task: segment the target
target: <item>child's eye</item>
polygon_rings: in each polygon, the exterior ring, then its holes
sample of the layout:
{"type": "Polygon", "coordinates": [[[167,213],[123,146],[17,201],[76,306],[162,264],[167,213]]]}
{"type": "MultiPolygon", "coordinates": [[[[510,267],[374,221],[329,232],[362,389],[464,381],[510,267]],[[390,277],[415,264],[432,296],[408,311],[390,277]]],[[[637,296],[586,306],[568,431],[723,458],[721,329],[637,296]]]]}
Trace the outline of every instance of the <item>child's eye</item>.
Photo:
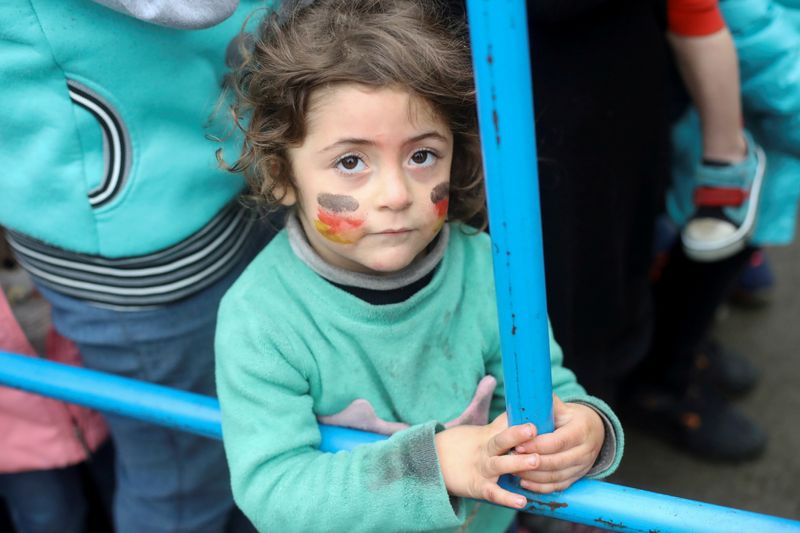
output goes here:
{"type": "Polygon", "coordinates": [[[422,149],[424,150],[419,150],[413,153],[410,158],[410,162],[415,166],[426,167],[433,165],[436,161],[438,157],[433,151],[426,149],[422,149]]]}
{"type": "Polygon", "coordinates": [[[358,155],[348,154],[336,161],[335,166],[336,169],[345,174],[354,174],[362,171],[366,169],[366,166],[363,160],[358,155]]]}

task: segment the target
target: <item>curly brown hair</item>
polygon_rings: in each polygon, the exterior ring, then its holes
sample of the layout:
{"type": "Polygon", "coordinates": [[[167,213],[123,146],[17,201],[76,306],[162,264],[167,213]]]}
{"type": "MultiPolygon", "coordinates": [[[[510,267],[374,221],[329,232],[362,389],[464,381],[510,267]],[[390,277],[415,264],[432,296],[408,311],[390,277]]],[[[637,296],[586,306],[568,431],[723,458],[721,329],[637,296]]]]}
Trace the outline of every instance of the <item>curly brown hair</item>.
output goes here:
{"type": "Polygon", "coordinates": [[[261,206],[276,207],[293,182],[287,148],[301,144],[305,136],[310,97],[315,89],[339,83],[356,83],[374,87],[399,86],[428,101],[435,112],[451,129],[454,141],[451,175],[449,216],[451,220],[469,221],[484,217],[485,204],[472,68],[464,20],[447,16],[444,6],[431,0],[295,0],[268,14],[260,24],[256,34],[240,41],[248,43],[240,48],[244,63],[230,77],[233,96],[231,111],[235,124],[245,136],[239,159],[227,166],[219,150],[218,157],[223,167],[231,171],[245,173],[253,197],[261,206]]]}

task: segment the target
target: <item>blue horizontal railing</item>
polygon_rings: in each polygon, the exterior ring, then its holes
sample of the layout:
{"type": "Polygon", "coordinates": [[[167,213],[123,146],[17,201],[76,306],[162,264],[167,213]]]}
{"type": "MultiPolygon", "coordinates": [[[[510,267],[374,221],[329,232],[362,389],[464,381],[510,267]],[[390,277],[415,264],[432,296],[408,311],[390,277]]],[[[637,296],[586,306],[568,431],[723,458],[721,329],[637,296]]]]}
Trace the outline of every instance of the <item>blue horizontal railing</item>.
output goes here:
{"type": "MultiPolygon", "coordinates": [[[[617,531],[674,533],[681,532],[714,533],[749,532],[800,532],[800,522],[781,518],[663,495],[604,482],[583,480],[564,492],[547,495],[521,491],[529,499],[528,512],[617,531]]],[[[78,404],[106,412],[139,419],[216,439],[221,439],[219,403],[214,398],[82,368],[78,368],[35,358],[0,351],[0,384],[78,404]]],[[[349,450],[359,445],[382,440],[384,436],[343,428],[321,425],[321,450],[327,452],[349,450]]]]}

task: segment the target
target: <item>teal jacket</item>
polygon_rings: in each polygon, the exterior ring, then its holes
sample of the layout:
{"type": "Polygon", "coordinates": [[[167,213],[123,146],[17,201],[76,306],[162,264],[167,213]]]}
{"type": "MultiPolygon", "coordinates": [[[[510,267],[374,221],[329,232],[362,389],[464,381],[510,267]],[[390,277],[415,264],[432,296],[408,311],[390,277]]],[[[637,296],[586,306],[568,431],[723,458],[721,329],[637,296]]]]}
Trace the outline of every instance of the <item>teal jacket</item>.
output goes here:
{"type": "MultiPolygon", "coordinates": [[[[0,5],[0,97],[5,105],[0,120],[0,225],[68,251],[111,258],[143,255],[167,248],[199,230],[243,189],[242,179],[219,169],[213,152],[220,146],[205,136],[221,132],[222,126],[205,128],[219,98],[227,47],[257,3],[245,0],[227,20],[205,30],[180,30],[144,22],[86,0],[4,0],[0,5]]],[[[232,139],[224,145],[228,157],[237,151],[232,139]]]]}
{"type": "MultiPolygon", "coordinates": [[[[746,125],[767,154],[767,168],[757,222],[752,242],[758,245],[775,245],[788,244],[794,236],[798,197],[800,193],[800,0],[722,0],[720,4],[726,21],[733,36],[739,57],[742,99],[746,125]]],[[[673,188],[668,197],[668,209],[671,216],[678,224],[683,224],[693,211],[692,197],[694,164],[700,160],[700,142],[699,122],[693,110],[679,122],[673,132],[675,151],[673,179],[673,188]]]]}

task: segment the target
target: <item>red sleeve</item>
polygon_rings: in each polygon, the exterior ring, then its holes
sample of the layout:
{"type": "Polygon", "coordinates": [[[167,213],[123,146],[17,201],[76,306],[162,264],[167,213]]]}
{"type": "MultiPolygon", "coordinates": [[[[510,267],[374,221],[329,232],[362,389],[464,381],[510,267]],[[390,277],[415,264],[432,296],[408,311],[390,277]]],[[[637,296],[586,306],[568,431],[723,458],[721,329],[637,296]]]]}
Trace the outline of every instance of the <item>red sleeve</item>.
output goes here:
{"type": "Polygon", "coordinates": [[[725,23],[718,5],[718,0],[668,0],[667,6],[668,14],[668,28],[672,33],[683,36],[692,37],[703,36],[713,34],[725,27],[725,23]]]}

